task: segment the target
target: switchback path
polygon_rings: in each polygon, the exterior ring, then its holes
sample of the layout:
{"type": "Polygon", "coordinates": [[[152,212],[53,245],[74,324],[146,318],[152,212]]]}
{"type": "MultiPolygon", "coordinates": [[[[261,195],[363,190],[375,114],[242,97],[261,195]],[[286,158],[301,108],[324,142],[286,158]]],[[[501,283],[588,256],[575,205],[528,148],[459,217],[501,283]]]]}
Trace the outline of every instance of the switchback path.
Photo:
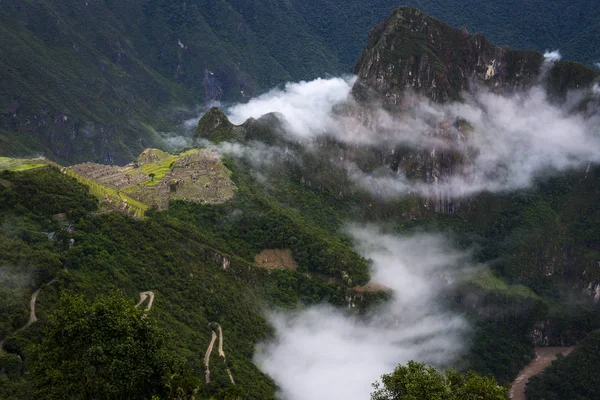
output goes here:
{"type": "MultiPolygon", "coordinates": [[[[25,325],[13,332],[13,335],[18,333],[26,329],[34,323],[38,321],[36,316],[35,309],[37,298],[41,290],[40,286],[32,295],[30,301],[30,316],[28,321],[25,325]]],[[[150,291],[140,292],[140,301],[136,304],[136,308],[137,307],[142,304],[145,300],[149,298],[149,301],[145,311],[149,311],[151,309],[155,296],[154,292],[150,291]]],[[[0,340],[0,354],[4,354],[4,340],[0,340]]],[[[47,284],[49,285],[54,284],[55,279],[54,279],[47,284]]]]}
{"type": "MultiPolygon", "coordinates": [[[[23,326],[15,331],[13,335],[18,333],[26,329],[38,320],[35,313],[35,307],[37,298],[41,290],[40,286],[32,295],[30,301],[30,310],[31,310],[29,319],[27,323],[23,326]]],[[[0,340],[0,354],[4,354],[4,340],[0,340]]]]}
{"type": "Polygon", "coordinates": [[[512,384],[509,394],[509,398],[512,400],[526,400],[525,391],[526,386],[530,378],[540,373],[549,366],[556,359],[558,354],[568,355],[573,349],[573,347],[548,347],[544,348],[535,348],[536,358],[524,368],[512,384]]]}
{"type": "Polygon", "coordinates": [[[150,311],[151,308],[155,297],[155,295],[153,291],[147,291],[143,292],[140,292],[139,297],[140,295],[140,299],[139,302],[134,306],[136,307],[140,306],[145,300],[149,298],[149,301],[145,311],[150,311]]]}
{"type": "MultiPolygon", "coordinates": [[[[212,337],[204,357],[204,364],[206,369],[205,374],[205,379],[206,383],[210,383],[210,371],[209,366],[211,353],[212,353],[215,342],[217,339],[217,334],[213,329],[212,333],[212,337]]],[[[233,376],[230,370],[227,366],[226,360],[226,356],[223,349],[223,332],[220,324],[216,324],[219,332],[218,337],[219,341],[218,348],[218,355],[223,358],[229,378],[232,384],[235,385],[235,381],[233,376]]]]}
{"type": "Polygon", "coordinates": [[[217,335],[213,330],[212,332],[212,337],[204,357],[204,364],[206,369],[205,374],[205,380],[207,384],[210,383],[210,370],[209,368],[210,356],[212,352],[214,345],[214,344],[217,339],[217,335]]]}

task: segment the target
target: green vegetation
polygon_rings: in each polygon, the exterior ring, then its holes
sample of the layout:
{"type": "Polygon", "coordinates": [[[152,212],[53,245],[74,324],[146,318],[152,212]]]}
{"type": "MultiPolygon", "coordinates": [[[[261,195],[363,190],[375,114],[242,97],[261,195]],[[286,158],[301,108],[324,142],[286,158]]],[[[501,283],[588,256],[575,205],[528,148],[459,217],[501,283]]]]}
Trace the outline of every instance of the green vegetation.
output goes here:
{"type": "Polygon", "coordinates": [[[67,168],[63,170],[66,175],[72,177],[90,188],[90,193],[100,200],[109,199],[119,204],[120,204],[126,201],[129,212],[134,216],[138,218],[144,217],[146,212],[150,207],[147,205],[134,199],[126,194],[98,183],[90,179],[85,178],[69,169],[67,168]]]}
{"type": "Polygon", "coordinates": [[[471,371],[464,375],[454,370],[449,370],[442,374],[432,367],[419,362],[409,361],[408,366],[400,365],[390,374],[383,375],[380,383],[374,383],[375,391],[371,395],[371,400],[505,400],[507,396],[507,389],[500,386],[492,377],[483,377],[471,371]]]}
{"type": "Polygon", "coordinates": [[[586,400],[596,399],[600,390],[600,378],[597,373],[600,366],[600,331],[595,331],[589,334],[568,356],[561,356],[541,374],[531,378],[526,389],[527,399],[544,400],[556,400],[563,399],[586,400]]]}
{"type": "MultiPolygon", "coordinates": [[[[480,274],[448,296],[449,303],[469,318],[474,328],[470,351],[459,366],[509,382],[534,354],[530,336],[535,322],[549,319],[553,325],[553,340],[573,342],[600,326],[597,310],[581,292],[574,292],[568,277],[579,279],[598,251],[594,221],[599,217],[593,201],[599,194],[598,169],[541,180],[532,189],[503,195],[483,194],[473,199],[469,207],[454,215],[440,216],[429,211],[413,198],[386,204],[363,192],[353,190],[338,168],[322,161],[330,158],[310,152],[302,163],[286,162],[266,173],[268,185],[261,183],[244,160],[225,159],[237,189],[235,198],[223,204],[195,204],[176,200],[167,211],[146,211],[147,218],[135,220],[118,213],[91,215],[99,201],[74,179],[51,166],[22,172],[0,172],[1,226],[0,230],[2,291],[0,338],[9,354],[1,360],[11,367],[0,378],[0,396],[21,399],[31,392],[25,373],[31,369],[28,348],[42,342],[42,330],[64,291],[81,294],[90,303],[104,293],[120,288],[131,301],[142,291],[153,290],[157,296],[150,314],[169,336],[165,349],[179,361],[180,376],[204,377],[203,356],[212,333],[211,322],[223,326],[228,365],[247,398],[271,398],[275,392],[274,383],[254,366],[251,360],[255,345],[273,334],[263,314],[265,306],[290,307],[325,302],[344,307],[350,287],[368,281],[368,263],[352,250],[352,244],[344,232],[345,220],[382,222],[399,233],[436,230],[452,234],[458,246],[475,249],[474,259],[490,264],[490,270],[480,274]],[[265,249],[290,249],[299,271],[272,271],[253,267],[254,256],[265,249]],[[18,331],[27,321],[30,294],[41,286],[36,313],[40,321],[24,331],[18,331]],[[77,227],[73,232],[67,230],[56,214],[65,214],[77,227]],[[422,217],[413,221],[406,212],[417,208],[422,217]],[[552,274],[547,273],[548,260],[561,260],[562,256],[568,262],[554,262],[552,274]],[[334,276],[336,284],[326,284],[322,278],[334,276]],[[55,240],[48,240],[47,232],[56,232],[55,240]]],[[[212,383],[199,385],[198,397],[220,396],[231,389],[225,365],[217,362],[211,370],[212,383]]],[[[364,307],[387,297],[375,295],[364,300],[364,307]]],[[[168,158],[157,152],[156,166],[168,158]]]]}
{"type": "Polygon", "coordinates": [[[148,399],[155,395],[164,395],[166,391],[164,379],[173,374],[174,362],[166,352],[166,337],[153,318],[146,318],[145,312],[134,307],[133,301],[113,294],[109,297],[101,297],[92,305],[80,296],[63,296],[48,317],[48,322],[44,328],[42,342],[31,349],[30,371],[34,390],[32,395],[37,399],[89,399],[93,398],[112,399],[148,399]]]}
{"type": "Polygon", "coordinates": [[[293,0],[284,2],[272,0],[204,0],[186,3],[171,0],[103,2],[83,5],[78,1],[25,0],[18,4],[4,4],[0,13],[0,52],[5,56],[0,64],[0,145],[5,155],[25,156],[34,151],[44,153],[53,160],[75,162],[92,160],[126,163],[145,148],[162,145],[156,131],[174,131],[182,119],[191,117],[192,111],[181,111],[214,100],[241,100],[285,82],[351,72],[367,40],[369,31],[388,16],[393,9],[403,4],[414,6],[457,27],[466,26],[473,32],[482,31],[494,43],[515,48],[540,50],[560,48],[566,58],[591,64],[600,61],[600,52],[591,45],[598,35],[600,15],[595,3],[590,0],[545,2],[537,0],[524,4],[515,0],[503,2],[461,0],[451,4],[437,0],[396,1],[392,0],[341,1],[293,0]]]}
{"type": "Polygon", "coordinates": [[[238,167],[234,162],[226,163],[234,172],[232,178],[238,190],[234,199],[227,203],[215,205],[200,205],[182,202],[174,203],[169,211],[158,218],[176,218],[181,221],[189,221],[197,231],[202,233],[206,242],[215,247],[237,255],[252,263],[255,255],[266,249],[281,248],[290,248],[301,272],[309,271],[337,277],[350,286],[365,284],[369,278],[367,262],[352,250],[350,241],[341,233],[342,223],[338,213],[310,198],[311,191],[298,185],[297,181],[281,185],[276,193],[265,191],[252,176],[248,166],[243,164],[238,167]],[[296,204],[292,206],[280,202],[285,199],[295,199],[296,204]],[[327,223],[321,219],[313,220],[315,215],[326,215],[327,223]],[[300,206],[304,201],[311,201],[300,206]]]}
{"type": "Polygon", "coordinates": [[[25,171],[42,167],[49,165],[51,163],[42,158],[36,159],[19,159],[4,157],[0,157],[0,171],[7,170],[16,172],[21,171],[25,171]]]}
{"type": "MultiPolygon", "coordinates": [[[[34,345],[43,345],[44,329],[63,292],[81,294],[85,300],[75,301],[84,309],[97,307],[85,305],[116,289],[123,290],[128,300],[119,300],[126,311],[140,291],[152,290],[157,294],[150,315],[168,336],[165,348],[179,362],[177,372],[183,381],[186,376],[204,377],[203,357],[212,333],[211,323],[216,322],[222,326],[226,340],[227,363],[240,390],[232,388],[223,362],[211,363],[211,383],[199,385],[198,398],[222,398],[229,392],[242,390],[246,399],[271,399],[275,392],[274,383],[251,362],[256,343],[268,338],[272,332],[264,316],[265,307],[296,307],[300,304],[327,302],[337,305],[346,305],[347,287],[292,271],[267,271],[253,267],[248,261],[228,253],[228,247],[208,235],[205,227],[202,231],[180,211],[149,212],[146,219],[137,220],[118,213],[109,213],[93,216],[87,213],[97,208],[98,201],[77,181],[54,168],[47,168],[18,173],[7,171],[0,173],[0,226],[0,276],[3,280],[0,313],[2,323],[0,337],[8,354],[0,360],[10,365],[5,374],[0,374],[0,398],[23,399],[30,395],[29,379],[25,373],[30,370],[34,345]],[[16,332],[27,321],[29,296],[41,286],[36,312],[39,322],[25,330],[16,332]],[[52,216],[65,212],[75,222],[76,230],[71,233],[52,216]],[[49,240],[44,232],[57,231],[57,240],[49,240]],[[224,259],[229,260],[225,270],[224,259]]],[[[340,243],[337,251],[359,259],[348,246],[340,243]]],[[[200,208],[219,208],[215,206],[189,205],[200,208]]],[[[187,209],[182,202],[176,208],[187,209]]],[[[335,240],[325,236],[317,240],[335,240]]]]}

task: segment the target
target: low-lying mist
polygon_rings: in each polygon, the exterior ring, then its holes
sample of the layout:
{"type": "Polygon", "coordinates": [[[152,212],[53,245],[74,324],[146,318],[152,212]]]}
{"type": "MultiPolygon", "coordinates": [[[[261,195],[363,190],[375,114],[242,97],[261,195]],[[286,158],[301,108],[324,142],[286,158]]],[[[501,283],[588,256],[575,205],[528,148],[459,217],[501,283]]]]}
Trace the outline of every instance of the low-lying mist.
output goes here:
{"type": "MultiPolygon", "coordinates": [[[[256,141],[215,145],[220,151],[249,160],[255,174],[265,183],[269,183],[268,172],[282,160],[302,162],[291,149],[304,147],[308,152],[320,146],[324,137],[340,142],[350,150],[363,146],[393,156],[397,148],[408,148],[422,162],[433,162],[441,151],[460,155],[460,161],[450,173],[437,175],[431,180],[408,179],[403,169],[382,168],[363,170],[351,159],[338,159],[355,183],[382,197],[415,194],[426,196],[464,197],[486,191],[495,192],[514,190],[530,186],[536,178],[549,173],[584,167],[600,161],[600,116],[574,112],[583,99],[600,100],[597,84],[570,94],[563,104],[552,103],[541,86],[508,94],[497,94],[483,87],[463,96],[463,102],[437,104],[410,94],[411,108],[392,114],[376,104],[356,104],[351,95],[354,76],[294,83],[224,110],[235,124],[273,112],[279,113],[287,130],[281,134],[295,144],[288,148],[283,142],[275,146],[256,141]]],[[[323,305],[296,312],[271,312],[269,318],[276,330],[276,339],[259,346],[255,359],[258,366],[275,379],[281,390],[281,396],[287,400],[340,399],[369,399],[372,383],[393,370],[398,363],[417,360],[443,367],[452,365],[468,345],[469,327],[464,318],[444,305],[443,293],[473,271],[468,254],[455,249],[441,236],[425,234],[403,237],[386,234],[376,228],[352,226],[348,231],[354,239],[356,251],[372,261],[372,280],[393,289],[393,300],[365,317],[323,305]]],[[[558,51],[545,54],[548,64],[560,58],[558,51]]]]}
{"type": "MultiPolygon", "coordinates": [[[[269,112],[278,112],[284,120],[289,137],[310,145],[311,139],[327,136],[347,144],[371,147],[392,154],[398,145],[434,155],[438,152],[450,151],[461,154],[462,164],[457,165],[453,174],[440,177],[432,182],[408,180],[402,169],[384,174],[367,173],[348,163],[350,176],[362,186],[384,196],[399,196],[411,193],[430,196],[442,193],[448,197],[465,197],[484,191],[496,192],[519,189],[529,186],[538,177],[546,173],[584,167],[591,163],[600,162],[600,119],[599,115],[585,116],[572,110],[584,96],[599,97],[597,84],[569,95],[569,101],[561,105],[550,102],[545,90],[538,86],[508,95],[496,94],[483,87],[471,94],[464,94],[462,102],[438,104],[416,97],[408,111],[393,115],[377,105],[356,105],[349,94],[356,78],[346,77],[289,84],[283,89],[274,90],[244,104],[238,104],[226,110],[232,121],[238,124],[251,117],[257,118],[269,112]]],[[[546,54],[549,60],[559,59],[560,55],[556,52],[546,54]]]]}
{"type": "Polygon", "coordinates": [[[269,318],[276,329],[276,339],[259,347],[255,360],[260,368],[274,378],[281,389],[281,396],[288,400],[341,399],[368,399],[374,382],[383,374],[391,372],[397,364],[413,360],[423,361],[440,366],[450,365],[463,350],[467,342],[468,326],[463,318],[443,307],[440,296],[468,272],[468,254],[453,249],[441,236],[423,234],[402,238],[386,234],[373,227],[362,228],[355,226],[348,229],[358,251],[373,262],[373,281],[384,284],[393,290],[393,300],[367,317],[360,318],[353,314],[326,306],[311,307],[298,313],[272,313],[269,318]]]}

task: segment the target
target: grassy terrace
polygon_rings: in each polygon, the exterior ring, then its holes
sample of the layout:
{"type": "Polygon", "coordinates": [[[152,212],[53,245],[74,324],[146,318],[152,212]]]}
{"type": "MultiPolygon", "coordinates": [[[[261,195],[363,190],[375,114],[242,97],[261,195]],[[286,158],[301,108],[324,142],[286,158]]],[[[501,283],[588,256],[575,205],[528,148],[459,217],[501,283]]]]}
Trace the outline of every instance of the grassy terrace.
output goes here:
{"type": "Polygon", "coordinates": [[[0,157],[0,170],[8,170],[17,172],[21,171],[25,171],[42,167],[43,167],[48,165],[52,163],[43,158],[33,159],[17,159],[5,157],[0,157]]]}
{"type": "Polygon", "coordinates": [[[161,151],[154,150],[155,154],[161,154],[165,156],[160,161],[145,163],[138,168],[140,169],[127,171],[127,173],[133,173],[140,171],[147,175],[154,174],[154,179],[150,178],[140,184],[146,186],[154,186],[158,184],[172,168],[173,163],[185,156],[198,152],[198,149],[192,149],[176,155],[172,155],[161,151]]]}
{"type": "Polygon", "coordinates": [[[0,170],[7,170],[17,172],[21,172],[48,166],[53,165],[60,168],[65,174],[74,178],[90,188],[90,193],[101,200],[108,198],[114,202],[120,204],[126,201],[129,208],[135,217],[142,218],[150,207],[138,201],[125,194],[102,185],[94,181],[81,176],[67,168],[62,168],[57,164],[43,158],[31,159],[20,159],[5,157],[0,157],[0,170]]]}
{"type": "MultiPolygon", "coordinates": [[[[126,177],[129,175],[133,178],[128,185],[115,185],[110,180],[104,181],[101,177],[97,180],[93,170],[85,169],[90,175],[75,168],[66,168],[44,158],[28,159],[20,159],[5,157],[0,157],[0,170],[25,171],[51,165],[60,169],[66,175],[74,178],[81,183],[89,187],[90,193],[101,201],[106,201],[105,206],[109,209],[124,212],[138,218],[144,217],[149,208],[169,201],[167,192],[166,199],[164,190],[155,187],[174,169],[174,163],[183,158],[198,153],[199,149],[192,149],[179,154],[173,155],[157,149],[147,149],[137,160],[139,167],[129,167],[117,168],[117,172],[109,172],[111,179],[120,174],[126,177]]],[[[204,190],[212,183],[210,178],[202,175],[201,179],[195,178],[192,185],[183,189],[182,194],[188,198],[201,197],[205,195],[204,190]]],[[[187,180],[185,171],[180,171],[179,181],[187,180]]],[[[192,169],[198,160],[190,160],[192,169]]],[[[98,165],[100,171],[103,166],[98,165]]]]}
{"type": "Polygon", "coordinates": [[[121,203],[126,201],[129,208],[137,218],[144,217],[146,212],[149,208],[149,206],[139,201],[138,201],[127,195],[114,189],[104,186],[90,179],[83,177],[69,169],[64,169],[65,174],[74,178],[80,182],[86,185],[90,188],[90,193],[101,200],[108,198],[114,202],[121,203]]]}

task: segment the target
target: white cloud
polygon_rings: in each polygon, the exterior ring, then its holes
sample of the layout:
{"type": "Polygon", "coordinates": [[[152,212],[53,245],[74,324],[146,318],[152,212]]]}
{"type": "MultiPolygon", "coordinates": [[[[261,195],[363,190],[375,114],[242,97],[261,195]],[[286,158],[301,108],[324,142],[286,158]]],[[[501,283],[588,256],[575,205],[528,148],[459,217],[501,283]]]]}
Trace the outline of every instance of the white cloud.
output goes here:
{"type": "Polygon", "coordinates": [[[562,58],[562,57],[559,50],[552,50],[554,51],[547,50],[544,54],[545,61],[546,60],[552,62],[560,61],[562,58]]]}
{"type": "MultiPolygon", "coordinates": [[[[434,153],[448,148],[463,154],[467,162],[451,176],[442,176],[435,182],[425,184],[407,180],[403,171],[393,174],[368,175],[355,168],[350,171],[358,182],[380,194],[399,195],[416,192],[425,195],[456,197],[468,196],[484,191],[496,192],[528,187],[536,177],[549,171],[561,171],[600,162],[600,141],[597,116],[587,119],[567,109],[549,102],[543,89],[537,87],[510,95],[502,95],[479,89],[473,96],[465,95],[465,102],[440,105],[424,100],[414,102],[414,107],[398,116],[393,116],[375,105],[365,109],[353,103],[349,95],[353,79],[334,78],[329,80],[318,80],[287,85],[284,90],[275,90],[247,103],[230,108],[228,112],[234,122],[239,123],[250,117],[259,117],[263,114],[275,111],[282,114],[295,138],[302,137],[307,144],[313,138],[325,135],[350,144],[372,146],[390,154],[397,145],[409,146],[418,151],[434,153]],[[457,119],[464,119],[472,126],[472,132],[465,134],[452,126],[457,119]],[[439,124],[445,124],[450,134],[439,134],[439,124]]],[[[556,59],[558,55],[553,52],[546,56],[550,59],[556,59]]]]}
{"type": "Polygon", "coordinates": [[[284,89],[275,89],[249,101],[248,103],[236,105],[227,109],[227,115],[234,124],[241,124],[250,117],[258,118],[267,113],[276,112],[284,115],[291,132],[301,137],[306,137],[320,134],[334,123],[331,114],[332,106],[346,100],[355,79],[347,76],[347,78],[317,79],[309,82],[289,83],[285,85],[284,89]]]}
{"type": "Polygon", "coordinates": [[[373,228],[353,227],[350,231],[356,241],[359,252],[373,260],[374,270],[373,279],[394,289],[394,298],[387,306],[365,319],[330,307],[313,307],[295,314],[273,313],[270,318],[276,329],[276,339],[259,347],[255,360],[261,369],[273,377],[281,389],[281,396],[287,400],[368,399],[374,382],[383,374],[391,372],[397,364],[414,359],[438,365],[449,365],[463,350],[468,326],[462,317],[442,309],[438,298],[450,280],[460,279],[460,266],[466,264],[467,255],[453,249],[439,236],[423,235],[401,238],[384,234],[373,228]]]}
{"type": "MultiPolygon", "coordinates": [[[[598,126],[598,116],[588,119],[551,104],[547,99],[543,90],[539,88],[534,88],[529,91],[509,96],[503,96],[484,91],[479,92],[464,102],[445,105],[435,105],[427,104],[427,108],[436,107],[443,120],[452,122],[458,119],[467,120],[473,129],[459,140],[451,139],[446,146],[461,153],[467,161],[454,175],[443,177],[437,182],[428,184],[409,182],[400,170],[398,175],[369,176],[355,170],[354,175],[358,181],[384,194],[399,195],[417,192],[427,196],[444,194],[449,197],[459,197],[472,195],[484,191],[498,192],[529,187],[534,179],[544,173],[585,167],[590,163],[600,163],[600,138],[598,126]]],[[[423,151],[441,151],[444,147],[424,142],[418,148],[423,151]]]]}

